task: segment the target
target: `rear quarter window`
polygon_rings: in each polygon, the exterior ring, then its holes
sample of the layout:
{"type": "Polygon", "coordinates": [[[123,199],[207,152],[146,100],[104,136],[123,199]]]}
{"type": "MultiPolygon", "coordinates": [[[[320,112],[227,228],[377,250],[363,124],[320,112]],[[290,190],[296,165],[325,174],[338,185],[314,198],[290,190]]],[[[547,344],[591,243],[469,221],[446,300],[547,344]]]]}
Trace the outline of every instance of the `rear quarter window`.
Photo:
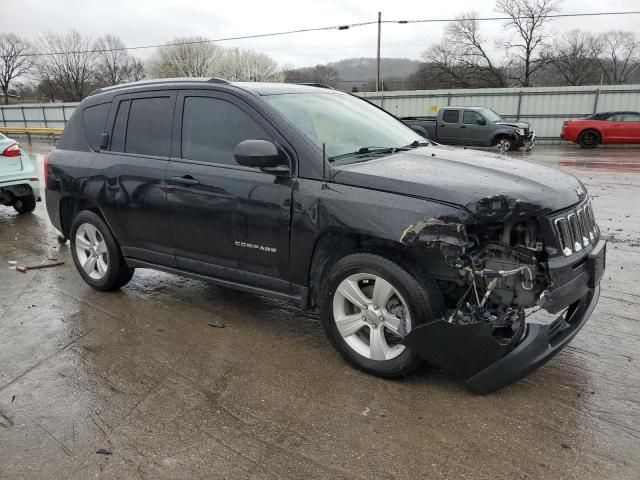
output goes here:
{"type": "Polygon", "coordinates": [[[57,144],[56,148],[62,150],[66,150],[86,152],[90,151],[84,130],[82,116],[82,111],[80,108],[76,108],[65,126],[64,131],[59,142],[57,144]]]}
{"type": "Polygon", "coordinates": [[[85,134],[87,143],[93,151],[100,151],[100,145],[101,135],[105,132],[105,128],[108,115],[110,109],[111,103],[109,102],[88,107],[83,110],[83,121],[85,134]]]}

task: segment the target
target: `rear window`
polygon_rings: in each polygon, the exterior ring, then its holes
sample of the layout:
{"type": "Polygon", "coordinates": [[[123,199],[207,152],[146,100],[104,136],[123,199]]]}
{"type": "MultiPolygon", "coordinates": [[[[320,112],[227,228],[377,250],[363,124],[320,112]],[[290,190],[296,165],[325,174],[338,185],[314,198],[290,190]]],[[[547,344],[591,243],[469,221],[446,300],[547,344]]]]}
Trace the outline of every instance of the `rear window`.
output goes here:
{"type": "Polygon", "coordinates": [[[130,107],[126,133],[125,152],[155,156],[168,157],[170,153],[171,120],[170,97],[149,98],[133,99],[130,107]]]}
{"type": "Polygon", "coordinates": [[[100,151],[100,141],[102,133],[105,131],[106,122],[111,103],[105,103],[88,107],[83,110],[83,121],[86,138],[88,145],[95,151],[100,151]]]}

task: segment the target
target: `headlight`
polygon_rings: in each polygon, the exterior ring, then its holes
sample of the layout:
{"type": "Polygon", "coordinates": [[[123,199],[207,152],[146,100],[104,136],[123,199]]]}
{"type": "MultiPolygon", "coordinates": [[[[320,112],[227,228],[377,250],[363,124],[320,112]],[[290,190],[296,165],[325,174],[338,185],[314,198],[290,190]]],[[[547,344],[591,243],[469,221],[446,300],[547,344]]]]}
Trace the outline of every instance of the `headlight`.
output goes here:
{"type": "Polygon", "coordinates": [[[524,136],[525,134],[525,129],[521,128],[517,128],[516,131],[517,134],[521,136],[524,136]]]}

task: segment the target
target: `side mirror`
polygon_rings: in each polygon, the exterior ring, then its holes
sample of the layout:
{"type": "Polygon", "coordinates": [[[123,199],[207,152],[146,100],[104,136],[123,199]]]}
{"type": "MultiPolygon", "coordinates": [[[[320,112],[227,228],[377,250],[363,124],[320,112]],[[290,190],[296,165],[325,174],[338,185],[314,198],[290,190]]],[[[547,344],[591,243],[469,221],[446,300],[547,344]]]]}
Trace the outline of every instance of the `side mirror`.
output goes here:
{"type": "Polygon", "coordinates": [[[483,118],[478,118],[477,120],[477,124],[482,126],[486,125],[486,120],[483,118]]]}
{"type": "Polygon", "coordinates": [[[234,150],[234,156],[238,164],[244,166],[258,168],[273,173],[281,173],[288,172],[287,161],[274,143],[266,140],[246,140],[239,143],[234,150]]]}

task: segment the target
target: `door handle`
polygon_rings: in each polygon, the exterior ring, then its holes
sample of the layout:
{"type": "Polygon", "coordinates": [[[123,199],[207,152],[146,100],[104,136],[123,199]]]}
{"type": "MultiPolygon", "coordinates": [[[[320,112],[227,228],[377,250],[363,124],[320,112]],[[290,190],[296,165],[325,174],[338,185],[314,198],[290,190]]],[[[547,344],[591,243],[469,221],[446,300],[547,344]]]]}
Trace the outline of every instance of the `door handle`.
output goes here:
{"type": "Polygon", "coordinates": [[[175,184],[178,184],[188,186],[194,186],[200,184],[200,181],[194,178],[190,175],[186,175],[182,176],[175,176],[171,177],[171,182],[175,184]]]}
{"type": "Polygon", "coordinates": [[[459,128],[468,128],[464,125],[463,125],[459,128]]]}

